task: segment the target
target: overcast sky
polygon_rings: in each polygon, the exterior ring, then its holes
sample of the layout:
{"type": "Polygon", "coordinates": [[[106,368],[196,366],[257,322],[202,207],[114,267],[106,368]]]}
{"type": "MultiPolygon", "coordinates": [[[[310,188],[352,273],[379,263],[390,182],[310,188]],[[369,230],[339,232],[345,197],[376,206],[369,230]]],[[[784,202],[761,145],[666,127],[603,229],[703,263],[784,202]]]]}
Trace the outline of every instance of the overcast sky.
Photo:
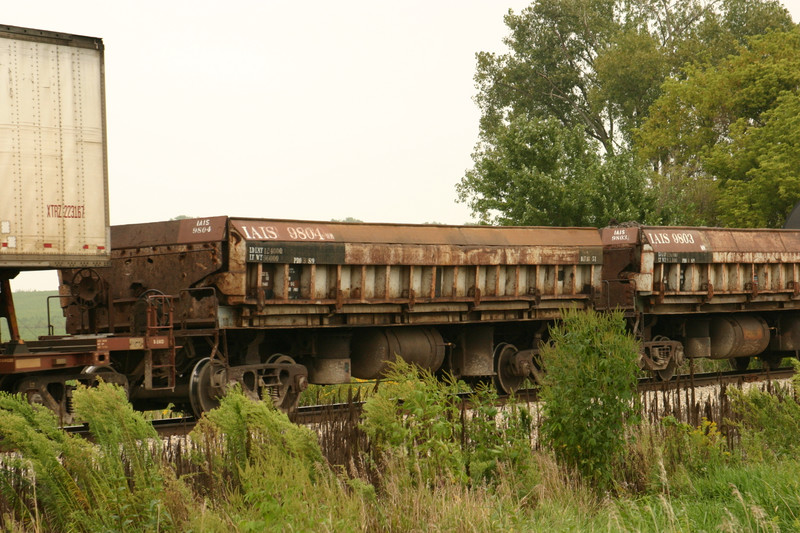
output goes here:
{"type": "MultiPolygon", "coordinates": [[[[103,38],[105,48],[110,214],[112,224],[158,221],[184,215],[199,217],[221,215],[319,220],[352,217],[366,221],[463,224],[472,220],[467,206],[456,202],[455,187],[471,164],[470,155],[477,139],[479,112],[473,101],[476,52],[505,50],[501,39],[508,33],[502,17],[511,7],[516,13],[531,2],[519,0],[407,0],[403,2],[356,0],[257,1],[149,0],[27,0],[4,4],[0,23],[103,38]]],[[[56,288],[55,275],[22,274],[12,283],[15,290],[56,288]]],[[[784,2],[798,21],[800,0],[784,2]]]]}

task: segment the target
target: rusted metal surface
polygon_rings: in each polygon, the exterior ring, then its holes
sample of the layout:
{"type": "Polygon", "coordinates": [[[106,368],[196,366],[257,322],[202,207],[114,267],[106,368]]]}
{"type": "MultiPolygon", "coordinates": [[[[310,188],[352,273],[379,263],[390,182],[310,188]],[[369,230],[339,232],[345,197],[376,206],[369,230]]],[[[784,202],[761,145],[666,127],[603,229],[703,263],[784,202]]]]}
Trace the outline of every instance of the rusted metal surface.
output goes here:
{"type": "Polygon", "coordinates": [[[631,275],[637,267],[633,246],[607,247],[604,252],[602,270],[602,290],[598,293],[595,304],[596,309],[630,309],[634,307],[635,291],[635,281],[631,279],[631,275]]]}
{"type": "Polygon", "coordinates": [[[639,240],[639,226],[634,227],[609,227],[601,229],[601,239],[604,247],[638,244],[639,240]]]}
{"type": "Polygon", "coordinates": [[[356,335],[352,344],[352,376],[361,379],[378,379],[388,368],[389,363],[400,357],[407,362],[415,364],[421,368],[434,372],[440,368],[445,356],[445,344],[439,332],[433,328],[398,328],[394,329],[372,329],[356,335]]]}
{"type": "MultiPolygon", "coordinates": [[[[526,302],[524,310],[563,306],[568,300],[582,301],[581,307],[589,307],[591,298],[601,291],[602,242],[595,228],[506,228],[473,226],[455,227],[426,225],[356,224],[264,220],[215,217],[112,227],[113,268],[98,270],[109,287],[108,302],[91,311],[74,306],[66,307],[68,332],[87,331],[86,324],[95,324],[98,331],[118,332],[131,330],[137,297],[149,289],[176,296],[175,323],[183,326],[208,325],[224,317],[224,325],[239,327],[279,327],[320,325],[318,314],[347,313],[347,324],[361,323],[369,315],[381,315],[383,304],[399,304],[403,307],[388,312],[387,320],[413,323],[462,321],[462,312],[481,311],[472,320],[503,320],[521,317],[516,302],[526,302]],[[467,308],[439,311],[429,306],[448,302],[468,304],[467,308]],[[207,296],[190,292],[203,288],[213,289],[207,296]],[[231,308],[222,312],[219,305],[231,308]]],[[[75,272],[63,271],[62,279],[68,281],[75,272]]]]}
{"type": "Polygon", "coordinates": [[[80,368],[88,366],[94,366],[109,365],[109,351],[97,350],[98,351],[64,352],[25,353],[0,356],[0,374],[14,374],[71,368],[80,368]]]}
{"type": "Polygon", "coordinates": [[[484,376],[493,374],[494,370],[493,352],[494,348],[494,329],[489,326],[478,326],[465,329],[460,332],[451,355],[449,366],[456,375],[467,376],[484,376]]]}
{"type": "Polygon", "coordinates": [[[12,343],[19,343],[21,339],[19,332],[18,325],[9,278],[11,274],[16,275],[16,271],[6,271],[0,271],[0,317],[6,318],[7,326],[9,330],[10,339],[12,343]]]}
{"type": "MultiPolygon", "coordinates": [[[[796,353],[796,321],[791,319],[800,309],[800,231],[678,227],[644,227],[604,228],[601,233],[605,249],[603,280],[609,284],[617,282],[613,278],[630,281],[636,292],[632,309],[643,327],[641,336],[646,343],[670,344],[678,340],[687,356],[731,359],[744,366],[750,357],[757,356],[769,360],[796,353]]],[[[620,290],[608,290],[605,295],[623,295],[620,290]]]]}
{"type": "Polygon", "coordinates": [[[304,221],[241,219],[231,219],[231,226],[247,240],[260,241],[311,242],[343,242],[350,243],[440,245],[444,244],[464,246],[550,246],[559,245],[572,247],[601,246],[601,241],[595,228],[510,227],[379,224],[365,223],[327,223],[304,221]]]}
{"type": "Polygon", "coordinates": [[[800,262],[800,231],[792,230],[740,229],[715,228],[661,227],[642,227],[643,241],[649,243],[656,253],[656,262],[714,262],[718,263],[745,262],[800,262]]]}
{"type": "Polygon", "coordinates": [[[772,338],[771,349],[778,351],[782,351],[793,352],[800,351],[800,314],[795,313],[781,315],[777,320],[775,333],[772,338]]]}
{"type": "Polygon", "coordinates": [[[710,325],[711,351],[710,356],[717,359],[722,358],[747,357],[760,354],[767,348],[770,338],[770,333],[768,325],[762,317],[745,315],[740,316],[715,316],[711,321],[710,325]]]}
{"type": "MultiPolygon", "coordinates": [[[[106,333],[110,349],[125,361],[141,357],[144,383],[152,381],[154,355],[137,356],[141,351],[161,349],[150,345],[144,325],[149,295],[166,294],[174,304],[175,343],[184,347],[174,359],[184,365],[179,375],[193,378],[165,381],[167,388],[188,388],[190,398],[214,400],[201,390],[213,390],[212,373],[197,365],[209,358],[228,375],[255,382],[249,369],[270,367],[269,361],[289,353],[315,382],[348,382],[350,375],[376,376],[397,353],[434,371],[445,363],[457,366],[460,375],[491,376],[494,372],[492,329],[483,346],[451,352],[464,324],[536,323],[529,329],[518,329],[513,351],[526,354],[533,348],[534,336],[567,308],[590,309],[602,289],[602,240],[594,228],[515,228],[331,223],[214,217],[112,227],[112,268],[96,269],[102,281],[92,285],[92,301],[75,298],[75,270],[60,273],[69,333],[106,333]],[[331,351],[328,332],[346,332],[342,345],[331,351]],[[374,338],[386,340],[378,347],[374,338]]],[[[275,394],[292,396],[297,392],[282,381],[268,384],[275,394]]]]}
{"type": "Polygon", "coordinates": [[[219,241],[224,239],[228,229],[232,229],[245,240],[259,242],[386,244],[476,246],[561,246],[571,248],[600,247],[602,243],[596,229],[590,228],[496,227],[486,226],[450,226],[428,225],[322,223],[318,222],[250,219],[229,219],[224,216],[207,218],[112,226],[112,249],[219,241]]]}
{"type": "MultiPolygon", "coordinates": [[[[136,318],[145,308],[141,306],[140,297],[150,291],[175,296],[175,322],[200,321],[206,324],[215,320],[216,299],[213,289],[193,288],[219,271],[223,263],[222,243],[203,243],[198,245],[150,246],[145,248],[115,249],[112,253],[112,268],[95,269],[102,278],[105,292],[102,302],[95,306],[87,308],[74,300],[67,300],[65,309],[67,333],[125,332],[140,336],[143,331],[134,331],[134,322],[144,323],[143,316],[136,318]]],[[[71,285],[76,270],[63,270],[58,273],[62,281],[61,294],[72,294],[71,285]]]]}
{"type": "Polygon", "coordinates": [[[620,275],[632,280],[641,296],[653,295],[652,299],[645,300],[642,304],[654,312],[668,312],[671,304],[673,312],[699,311],[712,313],[716,304],[720,311],[733,310],[735,306],[743,304],[751,308],[760,302],[783,302],[792,309],[800,305],[800,231],[677,227],[642,227],[638,228],[605,228],[602,232],[607,262],[604,266],[604,278],[609,278],[617,263],[613,258],[613,250],[624,250],[626,244],[639,260],[632,272],[624,272],[620,275]]]}
{"type": "Polygon", "coordinates": [[[520,228],[413,226],[378,224],[347,224],[241,220],[231,220],[231,235],[241,235],[243,240],[230,243],[237,260],[244,256],[250,279],[261,280],[262,285],[250,285],[249,293],[264,303],[292,300],[311,300],[326,304],[333,303],[337,311],[351,303],[374,304],[401,302],[418,312],[420,303],[454,301],[469,302],[476,308],[489,301],[531,301],[537,304],[544,298],[566,299],[587,298],[599,288],[599,266],[602,262],[601,241],[596,230],[589,228],[520,228]]]}
{"type": "Polygon", "coordinates": [[[196,219],[188,219],[171,221],[111,226],[111,241],[112,249],[140,248],[157,246],[222,241],[225,237],[227,229],[227,216],[196,219]]]}

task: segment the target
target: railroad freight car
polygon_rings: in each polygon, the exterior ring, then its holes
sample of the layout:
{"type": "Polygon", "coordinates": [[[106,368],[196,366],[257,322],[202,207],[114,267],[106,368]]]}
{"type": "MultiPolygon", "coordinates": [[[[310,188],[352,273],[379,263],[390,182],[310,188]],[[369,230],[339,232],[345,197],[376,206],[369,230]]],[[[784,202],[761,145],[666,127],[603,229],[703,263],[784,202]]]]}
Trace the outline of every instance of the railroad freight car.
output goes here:
{"type": "Polygon", "coordinates": [[[278,406],[290,407],[307,383],[332,384],[379,377],[388,362],[400,356],[434,372],[443,369],[463,379],[495,379],[500,389],[511,392],[535,371],[534,356],[548,326],[564,308],[592,309],[602,288],[602,242],[597,229],[367,224],[333,223],[213,217],[111,227],[112,257],[110,268],[61,270],[62,290],[68,333],[135,337],[154,327],[168,331],[178,349],[155,355],[138,352],[112,354],[112,368],[128,378],[130,397],[139,407],[163,403],[190,404],[196,413],[212,408],[228,383],[239,382],[251,395],[267,389],[278,406]]]}
{"type": "Polygon", "coordinates": [[[800,230],[781,230],[635,226],[603,228],[605,305],[626,309],[634,321],[634,328],[645,344],[643,366],[660,373],[663,378],[669,378],[685,356],[695,358],[729,359],[735,368],[745,369],[753,356],[759,356],[764,366],[775,367],[785,356],[797,356],[800,349],[800,230]]]}

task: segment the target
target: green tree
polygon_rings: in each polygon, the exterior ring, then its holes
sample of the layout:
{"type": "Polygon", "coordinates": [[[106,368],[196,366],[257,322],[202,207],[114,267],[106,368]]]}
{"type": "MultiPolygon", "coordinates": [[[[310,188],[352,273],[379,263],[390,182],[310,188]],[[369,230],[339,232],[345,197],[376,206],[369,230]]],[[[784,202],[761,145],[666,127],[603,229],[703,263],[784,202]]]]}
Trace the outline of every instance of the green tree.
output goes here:
{"type": "Polygon", "coordinates": [[[800,123],[797,118],[800,77],[800,28],[787,32],[777,32],[752,38],[734,54],[714,66],[686,68],[684,79],[673,78],[664,84],[664,94],[651,106],[650,116],[638,132],[638,149],[658,173],[657,181],[683,198],[684,203],[692,205],[698,214],[694,222],[749,227],[779,227],[800,197],[800,181],[795,170],[800,159],[800,123]]]}
{"type": "Polygon", "coordinates": [[[787,30],[793,26],[787,11],[776,1],[748,0],[727,0],[715,2],[645,0],[641,1],[587,0],[537,0],[519,14],[509,13],[504,19],[511,33],[504,41],[511,51],[505,54],[479,53],[475,79],[479,92],[476,99],[482,110],[481,133],[488,136],[513,114],[543,118],[553,116],[568,127],[581,126],[588,137],[599,141],[607,154],[627,145],[632,130],[646,114],[648,107],[659,96],[661,83],[687,63],[714,63],[727,56],[749,37],[774,29],[787,30]]]}
{"type": "MultiPolygon", "coordinates": [[[[538,158],[526,165],[546,173],[548,167],[558,172],[547,179],[574,187],[573,195],[587,195],[591,187],[604,187],[608,178],[600,175],[617,155],[625,155],[625,165],[612,164],[618,173],[623,167],[627,173],[621,180],[653,190],[641,198],[647,203],[660,196],[661,184],[658,179],[644,178],[630,155],[634,134],[648,116],[650,107],[661,95],[663,82],[671,76],[681,78],[684,64],[716,64],[750,36],[793,26],[786,10],[776,1],[746,0],[701,1],[538,0],[518,14],[509,11],[504,20],[511,33],[504,41],[510,50],[506,54],[478,53],[475,79],[478,90],[476,101],[481,109],[480,140],[473,155],[475,165],[460,182],[459,195],[480,219],[509,223],[524,223],[519,214],[550,210],[551,194],[542,195],[540,187],[524,188],[527,184],[536,185],[540,180],[519,180],[503,175],[502,160],[524,162],[515,154],[501,155],[509,146],[509,136],[529,137],[531,129],[543,128],[542,121],[555,120],[562,128],[561,137],[583,136],[583,142],[563,142],[566,153],[549,152],[553,159],[545,163],[547,149],[526,151],[538,158]],[[575,160],[591,173],[580,171],[564,176],[562,162],[575,160]],[[492,189],[521,199],[491,198],[492,189]],[[588,164],[586,151],[595,153],[594,163],[588,164]],[[499,178],[498,184],[483,183],[499,178]],[[520,203],[531,205],[521,210],[520,203]]],[[[671,222],[688,207],[676,200],[653,211],[646,205],[632,211],[649,213],[648,223],[671,222]]],[[[623,205],[621,210],[606,208],[587,217],[598,221],[610,214],[617,219],[625,218],[629,210],[623,205]]],[[[540,217],[543,223],[562,223],[565,217],[556,217],[540,217]]],[[[565,223],[577,225],[586,217],[568,218],[565,223]]],[[[569,211],[584,214],[583,207],[577,206],[569,211]]]]}
{"type": "Polygon", "coordinates": [[[764,125],[747,132],[740,128],[734,129],[732,146],[737,152],[729,158],[729,162],[738,162],[742,165],[751,164],[741,179],[729,179],[722,188],[719,200],[719,220],[723,225],[745,227],[781,227],[794,206],[800,199],[800,98],[797,93],[785,93],[776,100],[775,107],[761,115],[764,125]]]}
{"type": "Polygon", "coordinates": [[[496,130],[493,144],[485,144],[474,154],[475,164],[458,187],[460,198],[467,202],[483,223],[568,226],[605,225],[612,219],[648,221],[655,210],[655,197],[649,193],[646,183],[647,175],[626,155],[599,155],[596,142],[586,139],[579,126],[567,128],[554,119],[532,120],[516,117],[511,123],[496,130]]]}

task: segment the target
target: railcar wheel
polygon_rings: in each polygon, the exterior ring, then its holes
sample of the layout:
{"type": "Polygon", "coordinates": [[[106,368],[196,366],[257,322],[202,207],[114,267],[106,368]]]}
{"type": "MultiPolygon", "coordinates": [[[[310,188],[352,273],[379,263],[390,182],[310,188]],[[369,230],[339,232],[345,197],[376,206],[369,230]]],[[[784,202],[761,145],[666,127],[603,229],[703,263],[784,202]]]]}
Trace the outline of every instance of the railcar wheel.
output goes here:
{"type": "Polygon", "coordinates": [[[277,353],[270,356],[267,360],[267,364],[296,364],[293,358],[287,355],[277,353]]]}
{"type": "Polygon", "coordinates": [[[515,346],[507,343],[501,343],[496,347],[494,356],[495,364],[495,383],[498,390],[508,394],[512,394],[518,390],[524,381],[525,377],[517,374],[514,367],[514,357],[518,351],[515,346]]]}
{"type": "Polygon", "coordinates": [[[90,382],[91,386],[95,384],[100,380],[104,382],[119,385],[125,392],[126,396],[130,399],[129,383],[127,378],[128,377],[109,366],[86,366],[80,373],[84,375],[91,375],[96,377],[95,382],[90,382]]]}
{"type": "Polygon", "coordinates": [[[671,359],[668,364],[666,368],[659,370],[654,371],[658,377],[662,381],[669,381],[675,374],[677,367],[677,365],[674,359],[671,359]]]}
{"type": "Polygon", "coordinates": [[[189,397],[193,413],[199,419],[203,412],[209,411],[219,406],[219,402],[211,382],[211,369],[210,358],[203,358],[194,367],[191,373],[189,385],[189,397]]]}
{"type": "Polygon", "coordinates": [[[750,363],[750,357],[738,357],[736,358],[730,359],[730,363],[733,369],[740,372],[744,371],[749,367],[750,363]]]}
{"type": "Polygon", "coordinates": [[[778,355],[766,355],[760,357],[761,361],[761,365],[763,369],[768,370],[774,370],[780,367],[780,364],[783,358],[782,356],[778,355]]]}

